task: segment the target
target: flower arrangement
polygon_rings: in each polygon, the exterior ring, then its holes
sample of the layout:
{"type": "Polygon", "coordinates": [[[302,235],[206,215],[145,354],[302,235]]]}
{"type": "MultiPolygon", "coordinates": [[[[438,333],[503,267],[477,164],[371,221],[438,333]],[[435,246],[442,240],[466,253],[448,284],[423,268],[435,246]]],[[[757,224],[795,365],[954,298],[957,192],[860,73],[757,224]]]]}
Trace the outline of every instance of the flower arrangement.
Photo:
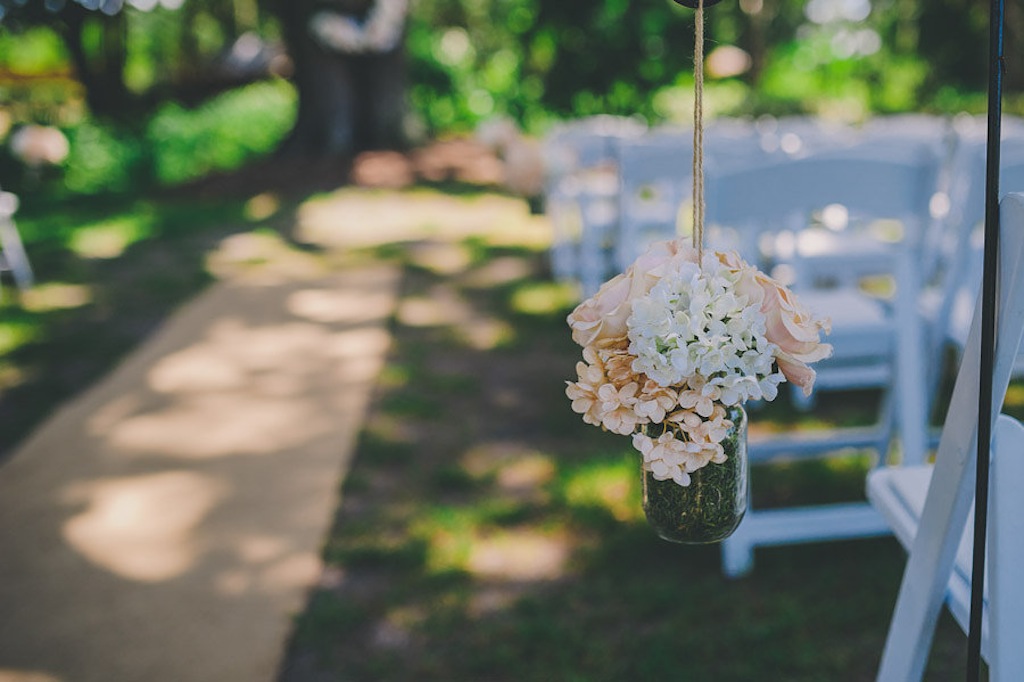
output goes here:
{"type": "Polygon", "coordinates": [[[596,294],[579,305],[567,318],[575,341],[583,347],[583,361],[577,364],[578,381],[567,383],[566,393],[585,422],[619,434],[632,436],[632,445],[643,455],[643,468],[657,480],[689,487],[692,474],[711,464],[723,464],[728,457],[722,443],[733,426],[733,408],[753,399],[774,400],[781,382],[790,381],[810,395],[816,374],[807,364],[830,356],[831,346],[821,342],[820,333],[830,331],[827,320],[818,319],[799,303],[791,291],[740,258],[735,252],[705,252],[699,263],[698,250],[680,241],[656,242],[623,273],[605,283],[596,294]]]}

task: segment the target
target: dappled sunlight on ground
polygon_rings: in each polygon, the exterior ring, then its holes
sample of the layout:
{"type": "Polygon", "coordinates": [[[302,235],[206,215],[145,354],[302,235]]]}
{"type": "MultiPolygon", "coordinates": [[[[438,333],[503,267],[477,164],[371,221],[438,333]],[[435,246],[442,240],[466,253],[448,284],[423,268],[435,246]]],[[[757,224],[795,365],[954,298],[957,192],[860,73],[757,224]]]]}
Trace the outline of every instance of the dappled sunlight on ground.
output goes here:
{"type": "Polygon", "coordinates": [[[526,279],[532,275],[529,265],[520,258],[508,257],[499,257],[487,261],[462,278],[461,283],[469,287],[480,288],[492,287],[510,284],[518,280],[526,279]]]}
{"type": "Polygon", "coordinates": [[[206,267],[209,272],[221,279],[233,279],[244,278],[250,281],[270,284],[323,276],[327,271],[322,261],[311,254],[301,252],[291,247],[276,233],[256,231],[233,234],[223,239],[218,247],[206,255],[206,267]]]}
{"type": "Polygon", "coordinates": [[[526,444],[519,442],[480,442],[469,448],[460,458],[460,465],[471,476],[478,479],[493,476],[503,489],[513,490],[531,487],[538,488],[550,481],[554,473],[554,465],[550,458],[532,449],[526,444]]]}
{"type": "MultiPolygon", "coordinates": [[[[0,470],[0,612],[18,628],[0,628],[0,670],[44,670],[68,681],[227,679],[266,679],[274,669],[291,620],[320,569],[319,549],[370,388],[380,371],[389,336],[383,324],[393,312],[397,272],[388,266],[369,266],[326,277],[309,272],[290,278],[279,268],[270,279],[249,268],[201,296],[113,374],[58,415],[0,470]]],[[[252,243],[277,248],[270,239],[252,243]]]]}
{"type": "Polygon", "coordinates": [[[400,304],[396,315],[398,322],[411,327],[451,327],[454,334],[467,345],[476,350],[484,351],[492,349],[514,338],[515,330],[508,322],[475,310],[467,300],[451,287],[438,285],[422,296],[409,296],[404,298],[400,304]]]}
{"type": "Polygon", "coordinates": [[[528,205],[520,199],[490,195],[453,196],[426,190],[368,192],[364,190],[345,189],[307,202],[299,210],[295,238],[302,242],[334,247],[363,247],[430,237],[449,239],[481,237],[494,244],[512,244],[542,249],[550,243],[550,229],[545,218],[530,215],[528,205]]]}
{"type": "Polygon", "coordinates": [[[449,326],[466,322],[472,317],[473,313],[468,303],[449,288],[439,286],[428,292],[423,296],[407,297],[400,303],[397,313],[397,320],[404,325],[416,327],[449,326]]]}
{"type": "Polygon", "coordinates": [[[441,276],[452,276],[465,272],[472,265],[472,254],[470,249],[463,244],[446,242],[430,241],[410,244],[408,251],[411,263],[441,276]]]}
{"type": "Polygon", "coordinates": [[[169,471],[145,476],[97,481],[70,487],[65,496],[65,502],[85,509],[65,523],[63,533],[70,545],[96,565],[127,579],[145,582],[159,582],[180,576],[192,568],[201,549],[196,543],[196,530],[224,492],[222,483],[187,471],[169,471]]]}
{"type": "Polygon", "coordinates": [[[0,669],[0,682],[63,682],[62,678],[57,677],[43,672],[36,672],[25,670],[18,670],[0,669]]]}
{"type": "MultiPolygon", "coordinates": [[[[322,569],[321,546],[369,391],[380,375],[391,326],[446,336],[452,354],[426,366],[396,365],[382,376],[381,385],[415,387],[390,396],[394,409],[373,414],[364,431],[387,466],[411,467],[426,450],[449,447],[479,426],[470,405],[491,410],[533,409],[512,386],[498,386],[485,401],[477,401],[479,357],[519,342],[517,323],[503,306],[482,305],[478,295],[491,287],[519,288],[537,272],[520,257],[538,260],[549,241],[548,226],[521,201],[496,195],[454,196],[423,190],[404,192],[343,190],[300,205],[297,229],[290,233],[279,197],[261,194],[246,203],[245,217],[277,226],[219,237],[204,258],[209,273],[219,280],[105,380],[60,412],[0,469],[0,610],[15,629],[0,627],[0,673],[17,682],[106,682],[110,680],[263,679],[276,665],[282,643],[309,587],[338,575],[336,589],[380,590],[381,580],[360,570],[322,569]],[[396,305],[396,241],[411,271],[450,280],[396,305]],[[437,378],[425,387],[414,381],[422,370],[437,378]],[[439,438],[423,431],[424,420],[439,427],[439,438]],[[508,249],[508,255],[491,259],[491,248],[508,249]],[[246,652],[239,660],[225,660],[224,652],[246,652]]],[[[449,470],[452,487],[413,530],[384,525],[357,551],[371,558],[393,552],[440,580],[453,570],[478,580],[472,610],[481,613],[534,586],[564,579],[578,542],[572,533],[523,519],[496,526],[489,516],[547,503],[558,468],[546,452],[530,450],[495,460],[481,476],[493,483],[495,508],[449,514],[442,501],[474,474],[449,470]]],[[[438,609],[412,600],[361,622],[369,644],[384,651],[403,651],[438,609]]],[[[132,246],[149,229],[143,224],[97,223],[75,243],[82,256],[109,259],[132,246]]],[[[94,293],[79,284],[40,287],[27,304],[43,311],[88,305],[94,293]]],[[[398,516],[418,509],[391,472],[376,471],[363,478],[363,493],[391,490],[398,496],[388,512],[398,516]]],[[[359,509],[361,494],[358,480],[344,494],[352,509],[359,509]]],[[[490,443],[529,442],[523,433],[480,441],[490,443]]],[[[514,369],[500,364],[486,371],[498,379],[514,369]]],[[[538,306],[526,304],[521,315],[537,314],[538,306]]]]}
{"type": "Polygon", "coordinates": [[[53,282],[37,283],[30,289],[21,293],[21,301],[24,308],[32,312],[40,313],[56,310],[80,307],[92,302],[92,293],[87,285],[53,282]]]}
{"type": "Polygon", "coordinates": [[[516,581],[552,580],[564,576],[571,549],[569,540],[563,536],[546,534],[528,529],[516,529],[491,534],[475,539],[471,547],[466,567],[473,576],[493,580],[498,579],[516,581]]]}
{"type": "MultiPolygon", "coordinates": [[[[317,384],[324,369],[325,353],[333,347],[335,333],[311,323],[291,322],[271,327],[259,327],[228,318],[217,322],[204,340],[158,361],[148,375],[153,393],[167,396],[169,402],[154,410],[152,405],[138,414],[124,416],[106,432],[111,444],[125,451],[161,454],[174,457],[201,458],[273,453],[299,445],[331,431],[334,415],[320,401],[324,396],[309,393],[309,387],[317,384]]],[[[362,305],[374,302],[372,297],[365,298],[362,305]]]]}
{"type": "Polygon", "coordinates": [[[357,158],[352,170],[352,179],[354,183],[364,187],[396,189],[407,187],[415,181],[415,170],[412,163],[404,154],[394,151],[364,152],[357,158]]]}
{"type": "Polygon", "coordinates": [[[277,194],[269,192],[265,192],[256,195],[247,200],[244,206],[243,213],[246,218],[251,221],[259,221],[264,220],[274,215],[280,209],[281,203],[280,197],[277,194]]]}

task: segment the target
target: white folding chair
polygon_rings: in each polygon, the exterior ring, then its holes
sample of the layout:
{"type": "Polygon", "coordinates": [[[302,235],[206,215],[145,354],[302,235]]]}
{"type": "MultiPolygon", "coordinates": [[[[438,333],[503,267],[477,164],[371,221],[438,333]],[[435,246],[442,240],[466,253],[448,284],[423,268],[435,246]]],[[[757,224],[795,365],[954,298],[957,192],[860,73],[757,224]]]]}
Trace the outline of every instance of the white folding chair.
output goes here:
{"type": "MultiPolygon", "coordinates": [[[[618,147],[619,189],[620,193],[618,236],[616,246],[616,265],[621,272],[653,241],[674,238],[692,229],[690,214],[683,209],[692,206],[693,172],[693,129],[666,126],[649,130],[643,137],[619,139],[618,147]]],[[[751,122],[729,119],[721,119],[710,123],[705,131],[704,146],[707,164],[719,169],[747,168],[774,158],[785,159],[788,155],[778,146],[762,145],[763,137],[751,122]]]]}
{"type": "Polygon", "coordinates": [[[17,287],[21,290],[26,290],[32,286],[34,277],[30,262],[25,251],[16,225],[13,218],[18,206],[17,197],[12,193],[0,191],[0,272],[9,271],[17,287]]]}
{"type": "MultiPolygon", "coordinates": [[[[1024,633],[1024,583],[1019,578],[1019,567],[1024,561],[1020,539],[1024,536],[1024,498],[1019,491],[1024,482],[1024,424],[1006,415],[1000,415],[996,424],[991,453],[991,484],[989,500],[989,526],[983,606],[982,655],[989,662],[992,682],[1018,682],[1024,678],[1024,648],[1018,646],[1024,633]]],[[[920,525],[934,469],[932,464],[910,467],[894,467],[874,472],[869,483],[869,497],[885,516],[898,540],[908,551],[912,547],[920,525]]],[[[945,603],[964,631],[968,631],[971,596],[974,523],[972,506],[959,538],[951,574],[946,586],[945,603]]],[[[898,643],[900,647],[914,647],[913,638],[908,635],[907,641],[898,643]]]]}
{"type": "MultiPolygon", "coordinates": [[[[918,146],[913,153],[880,155],[854,148],[828,151],[798,159],[714,175],[709,178],[709,220],[732,228],[734,244],[751,261],[767,269],[778,263],[790,265],[797,275],[794,287],[808,307],[832,318],[833,358],[817,363],[816,390],[882,389],[883,397],[875,427],[854,429],[842,428],[802,437],[781,437],[751,443],[751,461],[769,461],[781,456],[826,456],[846,448],[873,448],[884,461],[894,428],[899,428],[905,456],[923,457],[927,432],[927,397],[924,390],[920,332],[916,308],[918,284],[913,252],[928,219],[928,204],[934,188],[936,161],[926,146],[918,146]],[[816,208],[840,206],[849,218],[845,233],[835,234],[824,228],[805,228],[816,208]],[[889,302],[867,295],[858,284],[869,275],[887,275],[895,281],[895,297],[889,302]],[[878,219],[897,219],[902,225],[902,238],[891,241],[868,238],[878,219]],[[827,278],[827,287],[817,286],[827,278]]],[[[887,525],[866,502],[766,510],[751,508],[743,523],[723,545],[723,562],[726,575],[739,575],[751,570],[754,547],[806,541],[860,537],[888,533],[887,525]]]]}
{"type": "MultiPolygon", "coordinates": [[[[877,679],[883,682],[908,682],[922,678],[939,613],[945,600],[958,621],[964,623],[971,579],[969,564],[957,566],[958,558],[970,545],[969,520],[975,481],[974,455],[978,436],[978,403],[981,332],[980,294],[933,466],[884,468],[869,474],[866,494],[910,550],[877,679]]],[[[991,474],[990,512],[992,516],[988,598],[982,649],[989,659],[993,681],[1012,682],[1024,679],[1024,648],[1019,646],[1024,632],[1024,588],[1019,580],[1019,567],[1024,558],[1021,542],[1024,514],[1020,486],[1024,481],[1024,431],[1016,421],[1000,418],[996,433],[991,474]]],[[[1024,330],[1024,194],[1010,194],[1000,203],[1000,245],[996,353],[993,375],[993,421],[1001,408],[1024,330]]]]}
{"type": "Polygon", "coordinates": [[[616,165],[615,141],[619,138],[639,136],[644,128],[634,120],[615,117],[595,117],[558,128],[544,139],[545,163],[548,175],[545,193],[545,206],[553,228],[552,269],[556,279],[579,283],[584,297],[594,294],[601,284],[614,273],[613,255],[618,219],[619,176],[616,165]]]}

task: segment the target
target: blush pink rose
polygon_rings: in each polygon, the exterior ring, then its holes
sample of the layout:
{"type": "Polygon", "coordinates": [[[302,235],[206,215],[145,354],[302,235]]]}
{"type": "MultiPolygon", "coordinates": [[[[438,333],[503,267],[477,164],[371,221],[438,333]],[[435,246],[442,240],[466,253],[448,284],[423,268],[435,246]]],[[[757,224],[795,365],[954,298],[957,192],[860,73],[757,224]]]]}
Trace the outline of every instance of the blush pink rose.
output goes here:
{"type": "Polygon", "coordinates": [[[809,396],[811,394],[816,377],[816,372],[805,363],[794,359],[790,356],[780,351],[776,353],[775,359],[780,371],[781,371],[788,381],[797,386],[801,387],[805,396],[809,396]]]}
{"type": "Polygon", "coordinates": [[[654,242],[626,271],[603,284],[595,295],[583,302],[568,316],[567,321],[572,330],[573,341],[584,347],[591,346],[602,348],[615,347],[627,343],[627,321],[632,311],[632,301],[649,293],[661,278],[686,262],[695,263],[697,259],[696,250],[680,240],[654,242]]]}
{"type": "Polygon", "coordinates": [[[789,382],[801,387],[806,395],[810,394],[817,374],[807,364],[831,356],[832,346],[821,342],[819,333],[831,331],[828,321],[817,319],[802,305],[791,291],[744,261],[736,252],[717,252],[717,257],[721,263],[739,275],[735,285],[736,294],[747,297],[748,304],[759,305],[766,319],[766,339],[778,347],[775,356],[778,367],[789,382]]]}
{"type": "Polygon", "coordinates": [[[572,339],[582,347],[609,347],[622,343],[626,338],[627,330],[626,321],[631,313],[632,301],[630,294],[632,287],[632,279],[625,273],[617,276],[602,285],[596,294],[583,302],[568,316],[567,321],[572,330],[572,339]]]}
{"type": "Polygon", "coordinates": [[[765,290],[758,278],[764,276],[759,270],[742,259],[736,251],[716,252],[715,254],[721,264],[738,274],[734,289],[737,296],[746,297],[746,306],[760,306],[765,300],[765,290]]]}
{"type": "Polygon", "coordinates": [[[832,346],[820,341],[820,332],[830,333],[829,321],[817,318],[797,300],[793,293],[770,277],[760,274],[757,279],[765,293],[761,308],[766,318],[766,339],[779,347],[776,358],[780,370],[789,381],[803,388],[805,395],[809,395],[813,387],[815,372],[808,367],[807,363],[815,362],[831,356],[832,346]]]}

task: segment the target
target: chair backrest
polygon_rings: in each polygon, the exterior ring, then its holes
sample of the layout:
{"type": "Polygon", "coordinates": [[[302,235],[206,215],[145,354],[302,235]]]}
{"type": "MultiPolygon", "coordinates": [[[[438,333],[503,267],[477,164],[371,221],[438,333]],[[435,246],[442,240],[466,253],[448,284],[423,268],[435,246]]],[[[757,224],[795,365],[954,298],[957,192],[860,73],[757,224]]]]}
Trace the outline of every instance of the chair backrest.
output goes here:
{"type": "MultiPolygon", "coordinates": [[[[625,269],[653,240],[673,238],[692,229],[690,214],[686,209],[692,207],[693,173],[693,128],[664,126],[652,129],[640,138],[620,138],[616,147],[620,180],[620,226],[616,262],[620,269],[625,269]]],[[[707,164],[720,168],[740,168],[763,163],[772,158],[786,159],[786,154],[777,149],[769,152],[762,147],[760,135],[752,122],[729,119],[719,119],[709,124],[705,131],[704,146],[707,164]]]]}
{"type": "Polygon", "coordinates": [[[546,172],[545,203],[553,228],[552,267],[556,278],[579,281],[584,297],[593,294],[602,282],[613,274],[614,266],[612,259],[618,221],[618,178],[616,154],[617,139],[640,136],[647,127],[634,119],[609,116],[597,116],[568,123],[554,129],[545,138],[543,146],[546,172]]]}
{"type": "Polygon", "coordinates": [[[555,127],[544,138],[543,147],[550,191],[555,188],[561,179],[580,170],[614,162],[616,140],[639,137],[645,133],[646,126],[634,119],[610,116],[595,116],[565,123],[555,127]]]}
{"type": "Polygon", "coordinates": [[[841,207],[842,221],[833,229],[845,229],[869,225],[880,219],[897,219],[903,224],[904,239],[911,245],[916,244],[929,218],[929,203],[934,192],[938,161],[928,145],[918,144],[884,150],[856,146],[825,151],[800,158],[777,160],[745,168],[720,171],[710,167],[708,182],[708,214],[710,240],[722,239],[726,248],[737,248],[748,258],[763,265],[774,256],[764,237],[789,230],[799,231],[809,226],[815,213],[827,207],[841,207]]]}
{"type": "Polygon", "coordinates": [[[803,116],[794,116],[779,118],[764,115],[755,122],[754,127],[758,136],[758,145],[764,153],[785,158],[798,158],[823,152],[823,151],[851,146],[855,143],[855,133],[850,127],[843,124],[823,120],[819,117],[803,116]]]}

